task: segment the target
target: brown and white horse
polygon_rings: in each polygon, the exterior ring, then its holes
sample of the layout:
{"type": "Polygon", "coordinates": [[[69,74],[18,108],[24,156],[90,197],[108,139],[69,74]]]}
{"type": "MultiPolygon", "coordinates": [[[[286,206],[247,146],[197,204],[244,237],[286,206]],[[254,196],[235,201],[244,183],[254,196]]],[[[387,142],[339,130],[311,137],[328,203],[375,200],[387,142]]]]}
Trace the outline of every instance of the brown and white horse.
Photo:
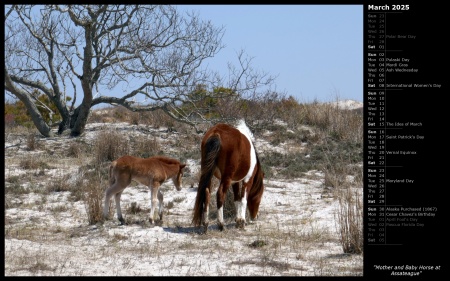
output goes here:
{"type": "Polygon", "coordinates": [[[146,158],[140,158],[126,155],[112,162],[110,166],[110,185],[105,192],[105,199],[103,213],[104,219],[108,218],[110,198],[115,195],[115,202],[118,220],[124,225],[124,220],[122,216],[120,204],[120,198],[125,188],[134,180],[149,187],[151,195],[150,200],[150,223],[154,223],[153,217],[157,202],[159,201],[159,208],[158,212],[161,222],[163,215],[163,195],[160,190],[160,186],[168,179],[172,179],[177,190],[180,191],[182,187],[182,177],[186,164],[181,164],[178,160],[162,156],[157,156],[146,158]]]}
{"type": "Polygon", "coordinates": [[[243,228],[245,224],[245,218],[247,207],[249,211],[251,220],[253,220],[257,217],[260,203],[264,189],[263,180],[264,174],[262,170],[258,155],[252,142],[253,136],[251,132],[242,119],[236,127],[225,124],[218,124],[210,128],[205,134],[201,143],[201,172],[195,204],[192,222],[195,226],[199,226],[203,224],[206,233],[208,226],[208,218],[211,189],[211,180],[213,175],[221,181],[217,193],[218,226],[221,231],[224,227],[223,208],[225,196],[229,187],[232,186],[234,195],[234,199],[236,210],[236,227],[243,228]]]}

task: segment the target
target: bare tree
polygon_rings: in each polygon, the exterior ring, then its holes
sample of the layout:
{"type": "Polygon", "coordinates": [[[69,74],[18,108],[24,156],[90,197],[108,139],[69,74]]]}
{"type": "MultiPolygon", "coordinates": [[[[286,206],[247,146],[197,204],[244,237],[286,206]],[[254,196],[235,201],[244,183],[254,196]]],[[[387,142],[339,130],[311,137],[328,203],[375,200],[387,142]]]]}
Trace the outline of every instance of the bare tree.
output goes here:
{"type": "MultiPolygon", "coordinates": [[[[216,73],[204,67],[204,61],[216,55],[224,46],[221,41],[224,34],[224,27],[214,27],[210,21],[202,22],[196,13],[181,14],[174,6],[166,5],[8,5],[5,12],[5,94],[15,96],[24,103],[40,133],[45,136],[52,136],[51,124],[47,124],[36,107],[37,99],[36,93],[47,95],[61,116],[58,134],[69,128],[72,136],[79,136],[84,130],[91,108],[101,103],[121,105],[133,111],[162,110],[174,119],[194,126],[206,120],[189,95],[199,85],[206,85],[212,89],[225,86],[240,94],[256,91],[258,87],[272,84],[274,77],[255,71],[251,67],[251,59],[245,57],[243,52],[238,53],[239,67],[229,66],[229,75],[226,82],[216,73]],[[77,105],[78,94],[82,98],[81,103],[77,105]],[[188,102],[194,106],[183,107],[188,102]],[[69,102],[66,96],[72,97],[69,102]]],[[[213,98],[219,98],[220,94],[215,93],[213,98]]]]}

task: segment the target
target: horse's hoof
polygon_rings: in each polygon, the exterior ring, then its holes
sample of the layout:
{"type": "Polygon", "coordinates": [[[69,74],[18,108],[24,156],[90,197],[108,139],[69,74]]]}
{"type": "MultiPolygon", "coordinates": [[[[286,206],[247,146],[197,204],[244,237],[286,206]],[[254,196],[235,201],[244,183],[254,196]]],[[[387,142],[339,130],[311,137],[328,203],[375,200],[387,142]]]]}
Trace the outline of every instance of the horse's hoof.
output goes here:
{"type": "Polygon", "coordinates": [[[243,229],[245,224],[245,221],[241,219],[240,220],[236,220],[236,228],[238,228],[243,229]]]}
{"type": "Polygon", "coordinates": [[[208,226],[206,226],[208,225],[204,226],[203,233],[204,234],[206,234],[208,229],[208,226]]]}
{"type": "Polygon", "coordinates": [[[225,230],[224,229],[224,225],[219,223],[218,225],[218,229],[221,231],[225,230]]]}

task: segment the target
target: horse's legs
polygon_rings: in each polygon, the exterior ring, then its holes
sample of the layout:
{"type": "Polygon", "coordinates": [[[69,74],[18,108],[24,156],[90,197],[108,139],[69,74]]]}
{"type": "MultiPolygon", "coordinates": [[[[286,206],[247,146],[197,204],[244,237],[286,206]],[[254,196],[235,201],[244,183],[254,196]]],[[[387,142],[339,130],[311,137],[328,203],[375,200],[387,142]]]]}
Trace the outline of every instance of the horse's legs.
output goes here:
{"type": "Polygon", "coordinates": [[[219,187],[216,194],[217,196],[217,200],[218,222],[218,227],[221,232],[224,228],[223,209],[223,207],[226,194],[226,193],[228,189],[231,184],[231,179],[227,177],[222,177],[219,187]]]}
{"type": "Polygon", "coordinates": [[[160,189],[158,189],[158,193],[157,195],[159,202],[159,208],[158,212],[160,219],[161,222],[163,218],[163,195],[160,189]]]}
{"type": "Polygon", "coordinates": [[[150,215],[149,220],[152,225],[154,222],[154,218],[153,220],[154,214],[154,210],[155,212],[156,205],[158,202],[157,194],[158,194],[159,189],[160,185],[159,182],[154,182],[153,181],[152,186],[149,186],[150,190],[150,215]]]}
{"type": "Polygon", "coordinates": [[[117,215],[118,220],[122,223],[120,224],[124,224],[125,222],[122,215],[121,210],[120,201],[121,195],[123,191],[123,190],[115,194],[115,200],[117,215]]]}
{"type": "Polygon", "coordinates": [[[249,183],[244,183],[241,182],[233,184],[234,200],[236,211],[236,227],[239,228],[244,228],[247,205],[247,195],[246,188],[249,183]]]}

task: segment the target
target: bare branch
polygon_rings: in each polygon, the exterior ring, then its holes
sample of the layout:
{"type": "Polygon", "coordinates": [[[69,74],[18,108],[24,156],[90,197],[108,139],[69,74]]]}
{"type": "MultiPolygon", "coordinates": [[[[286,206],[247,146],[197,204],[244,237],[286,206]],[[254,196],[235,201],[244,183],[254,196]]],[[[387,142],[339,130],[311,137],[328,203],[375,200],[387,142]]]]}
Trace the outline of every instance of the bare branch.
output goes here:
{"type": "MultiPolygon", "coordinates": [[[[11,5],[5,15],[5,66],[10,80],[16,89],[23,88],[30,92],[38,90],[46,94],[55,105],[63,120],[60,125],[59,132],[69,128],[75,136],[83,132],[90,109],[94,106],[102,104],[118,104],[134,111],[162,110],[176,120],[194,126],[203,122],[230,117],[219,111],[218,116],[211,116],[207,101],[216,100],[223,102],[231,97],[228,90],[222,91],[216,90],[223,87],[233,90],[233,99],[254,95],[259,87],[269,87],[273,81],[272,77],[251,68],[252,59],[245,56],[243,50],[238,55],[238,67],[229,66],[228,85],[219,74],[205,67],[206,60],[216,55],[224,46],[222,42],[225,27],[216,27],[209,21],[203,21],[198,14],[192,13],[181,14],[174,5],[86,5],[11,5]],[[199,85],[205,85],[205,94],[198,99],[192,95],[199,85]],[[70,105],[67,97],[73,97],[70,105]],[[81,94],[81,100],[76,97],[81,94]]],[[[6,91],[14,94],[12,87],[6,87],[6,91]]]]}

